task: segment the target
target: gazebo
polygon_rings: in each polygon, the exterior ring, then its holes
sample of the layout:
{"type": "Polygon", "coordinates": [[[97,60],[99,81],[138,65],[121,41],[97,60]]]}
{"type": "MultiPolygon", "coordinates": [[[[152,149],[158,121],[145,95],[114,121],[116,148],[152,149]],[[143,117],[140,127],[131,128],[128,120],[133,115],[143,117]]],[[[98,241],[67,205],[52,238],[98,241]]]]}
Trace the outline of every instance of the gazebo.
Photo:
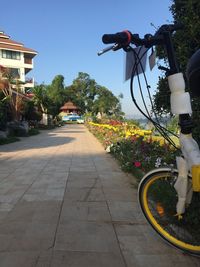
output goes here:
{"type": "Polygon", "coordinates": [[[69,114],[78,114],[80,110],[80,108],[75,105],[70,101],[66,102],[60,109],[62,113],[63,112],[69,114]]]}

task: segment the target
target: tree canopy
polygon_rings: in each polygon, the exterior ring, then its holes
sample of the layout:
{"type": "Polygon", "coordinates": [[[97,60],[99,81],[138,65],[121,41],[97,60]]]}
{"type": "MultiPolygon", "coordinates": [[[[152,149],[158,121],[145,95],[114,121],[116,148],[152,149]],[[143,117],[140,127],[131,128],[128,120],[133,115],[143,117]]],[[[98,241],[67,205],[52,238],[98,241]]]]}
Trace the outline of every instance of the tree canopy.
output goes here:
{"type": "MultiPolygon", "coordinates": [[[[176,53],[178,61],[180,65],[181,70],[185,76],[185,73],[188,60],[192,55],[195,52],[200,48],[199,44],[200,38],[200,1],[196,0],[173,0],[170,8],[173,18],[175,22],[179,22],[183,24],[183,30],[179,30],[173,35],[173,39],[176,53]]],[[[165,100],[170,98],[169,97],[170,92],[167,84],[165,75],[161,75],[159,78],[158,87],[154,99],[155,108],[158,113],[170,112],[170,103],[165,100]]],[[[200,112],[200,102],[198,98],[192,99],[193,117],[194,124],[198,125],[197,126],[195,135],[198,140],[199,138],[200,128],[199,124],[200,112]]],[[[158,49],[157,53],[160,59],[166,60],[165,54],[158,49]]],[[[186,81],[186,90],[190,91],[186,81]]]]}
{"type": "Polygon", "coordinates": [[[68,101],[72,101],[75,105],[79,107],[82,114],[86,113],[90,113],[96,116],[99,112],[102,115],[113,115],[117,116],[122,115],[120,100],[123,96],[121,94],[117,97],[107,88],[98,84],[95,80],[91,78],[89,74],[83,72],[79,72],[77,77],[73,81],[71,85],[67,86],[64,85],[64,76],[60,75],[55,76],[55,77],[50,85],[44,85],[44,84],[36,86],[33,91],[35,96],[34,95],[34,100],[37,105],[41,111],[45,111],[55,116],[59,114],[60,108],[64,103],[68,101]]]}

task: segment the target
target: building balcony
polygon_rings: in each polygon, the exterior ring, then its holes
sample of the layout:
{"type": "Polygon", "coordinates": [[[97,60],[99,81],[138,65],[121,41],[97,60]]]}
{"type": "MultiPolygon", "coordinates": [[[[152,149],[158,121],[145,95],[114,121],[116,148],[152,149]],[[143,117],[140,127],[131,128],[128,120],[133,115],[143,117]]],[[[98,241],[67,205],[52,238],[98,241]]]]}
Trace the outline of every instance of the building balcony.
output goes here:
{"type": "Polygon", "coordinates": [[[27,88],[28,87],[29,88],[34,87],[34,78],[26,78],[25,83],[25,85],[23,85],[27,88]]]}

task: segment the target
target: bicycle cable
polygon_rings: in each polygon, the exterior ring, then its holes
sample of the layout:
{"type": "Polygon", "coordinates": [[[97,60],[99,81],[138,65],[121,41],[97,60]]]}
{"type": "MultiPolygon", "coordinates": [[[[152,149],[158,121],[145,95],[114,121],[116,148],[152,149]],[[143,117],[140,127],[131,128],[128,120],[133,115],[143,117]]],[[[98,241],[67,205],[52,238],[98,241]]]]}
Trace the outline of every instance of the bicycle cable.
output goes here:
{"type": "Polygon", "coordinates": [[[176,149],[179,149],[169,135],[169,134],[178,137],[178,136],[160,124],[157,114],[156,114],[153,102],[150,91],[150,87],[148,84],[145,72],[141,60],[142,62],[143,57],[147,54],[150,48],[145,51],[144,52],[141,56],[139,56],[141,51],[142,47],[140,48],[138,53],[130,46],[129,45],[129,50],[134,53],[135,64],[133,66],[131,76],[130,85],[130,89],[132,100],[134,103],[136,107],[144,117],[148,119],[154,126],[157,130],[163,137],[166,140],[176,149]],[[138,67],[140,67],[144,78],[147,90],[151,105],[151,108],[155,119],[152,119],[152,118],[147,107],[144,97],[140,80],[139,74],[138,67]],[[138,84],[142,100],[146,113],[144,112],[138,104],[134,96],[133,84],[133,80],[135,75],[137,76],[138,84]]]}

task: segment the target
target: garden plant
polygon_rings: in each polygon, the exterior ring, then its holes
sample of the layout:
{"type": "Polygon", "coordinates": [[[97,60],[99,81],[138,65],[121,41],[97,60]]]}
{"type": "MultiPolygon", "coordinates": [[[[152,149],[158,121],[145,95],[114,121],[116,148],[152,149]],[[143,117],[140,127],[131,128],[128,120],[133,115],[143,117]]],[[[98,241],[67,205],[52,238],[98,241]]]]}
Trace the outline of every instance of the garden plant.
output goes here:
{"type": "Polygon", "coordinates": [[[132,173],[136,178],[139,181],[145,173],[154,168],[162,166],[173,166],[174,162],[174,154],[178,156],[179,151],[176,150],[163,139],[162,137],[154,136],[153,132],[151,131],[144,130],[133,124],[128,126],[127,123],[117,122],[113,123],[113,121],[102,124],[100,123],[95,123],[91,122],[87,124],[88,128],[97,138],[102,144],[106,150],[108,152],[116,158],[119,163],[122,170],[129,173],[132,173]],[[172,150],[173,150],[173,153],[167,153],[172,150]]]}

